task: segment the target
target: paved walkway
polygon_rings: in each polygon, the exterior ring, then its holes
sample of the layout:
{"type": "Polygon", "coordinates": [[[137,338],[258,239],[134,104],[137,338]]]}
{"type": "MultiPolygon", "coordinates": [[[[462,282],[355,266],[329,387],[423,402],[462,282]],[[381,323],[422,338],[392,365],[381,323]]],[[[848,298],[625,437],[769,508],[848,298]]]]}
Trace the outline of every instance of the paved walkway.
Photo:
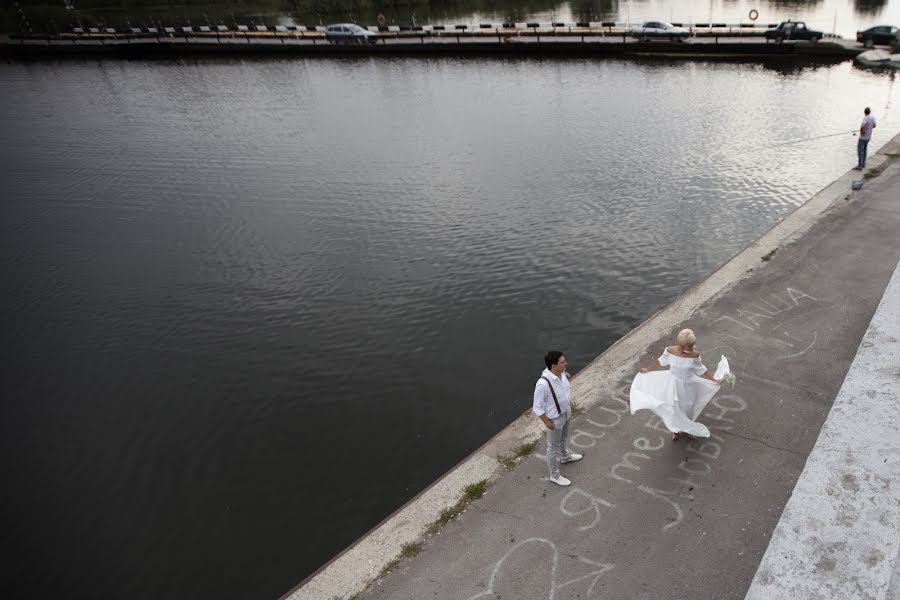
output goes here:
{"type": "MultiPolygon", "coordinates": [[[[546,481],[546,466],[540,455],[528,457],[512,472],[501,472],[492,457],[538,435],[537,421],[527,415],[505,430],[444,479],[291,594],[291,599],[350,597],[406,543],[421,537],[423,523],[433,519],[448,491],[489,474],[495,479],[485,496],[437,535],[425,538],[424,550],[375,582],[360,598],[421,599],[511,599],[626,598],[631,599],[744,598],[778,523],[900,257],[900,152],[900,135],[871,158],[871,167],[884,169],[858,192],[850,192],[850,181],[860,174],[850,171],[717,272],[617,343],[573,379],[573,396],[587,411],[573,422],[571,444],[585,454],[585,460],[562,468],[574,485],[563,489],[546,481]],[[710,439],[673,443],[659,420],[649,413],[628,414],[628,386],[639,365],[649,363],[684,325],[695,329],[708,367],[725,353],[740,381],[733,389],[723,389],[699,418],[713,431],[710,439]]],[[[886,527],[862,514],[861,529],[886,527]]],[[[813,516],[820,507],[813,501],[797,508],[813,516]]],[[[821,596],[793,593],[794,600],[821,596]]],[[[871,444],[863,436],[848,443],[871,444]]],[[[886,547],[880,560],[893,561],[886,547]]]]}
{"type": "Polygon", "coordinates": [[[808,598],[860,598],[890,600],[900,598],[900,429],[900,270],[898,266],[871,322],[796,486],[777,526],[748,593],[747,600],[794,600],[808,598]]]}

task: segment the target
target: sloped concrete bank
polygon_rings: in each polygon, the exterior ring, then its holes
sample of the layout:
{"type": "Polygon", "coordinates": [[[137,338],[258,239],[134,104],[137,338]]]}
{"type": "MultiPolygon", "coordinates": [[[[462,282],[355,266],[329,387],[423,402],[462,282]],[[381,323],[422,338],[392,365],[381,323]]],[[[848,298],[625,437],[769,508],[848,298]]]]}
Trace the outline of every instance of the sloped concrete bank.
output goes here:
{"type": "Polygon", "coordinates": [[[900,256],[900,135],[872,157],[866,185],[859,193],[849,189],[858,172],[844,174],[706,279],[617,342],[573,378],[573,398],[586,412],[573,421],[572,446],[585,453],[585,460],[563,469],[575,484],[561,489],[545,481],[546,466],[539,453],[543,431],[527,412],[455,468],[286,595],[289,599],[376,598],[594,598],[598,597],[743,599],[840,387],[900,256]],[[701,417],[713,433],[710,439],[673,444],[652,415],[628,415],[627,388],[639,363],[649,362],[683,325],[696,329],[707,364],[726,353],[740,381],[734,390],[720,392],[701,417]],[[426,536],[425,529],[458,501],[464,486],[490,480],[487,493],[437,535],[426,536]],[[508,473],[497,459],[537,440],[539,450],[508,473]],[[419,553],[416,557],[394,562],[395,557],[419,553]]]}

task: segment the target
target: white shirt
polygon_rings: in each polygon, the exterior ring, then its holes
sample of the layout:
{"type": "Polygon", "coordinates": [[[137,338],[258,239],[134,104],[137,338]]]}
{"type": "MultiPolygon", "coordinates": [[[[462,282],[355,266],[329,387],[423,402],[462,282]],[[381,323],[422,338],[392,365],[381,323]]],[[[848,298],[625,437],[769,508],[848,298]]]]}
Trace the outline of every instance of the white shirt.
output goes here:
{"type": "MultiPolygon", "coordinates": [[[[554,419],[561,415],[556,407],[553,396],[550,391],[547,381],[541,378],[536,383],[533,400],[533,412],[538,416],[546,414],[549,418],[554,419]]],[[[570,412],[570,408],[569,391],[570,387],[567,375],[563,373],[562,378],[557,377],[549,369],[545,369],[542,373],[542,377],[549,379],[553,386],[561,411],[565,413],[570,412]]]]}
{"type": "Polygon", "coordinates": [[[870,115],[866,115],[862,122],[861,128],[861,132],[859,138],[860,140],[867,141],[871,139],[872,131],[876,125],[874,117],[870,115]]]}

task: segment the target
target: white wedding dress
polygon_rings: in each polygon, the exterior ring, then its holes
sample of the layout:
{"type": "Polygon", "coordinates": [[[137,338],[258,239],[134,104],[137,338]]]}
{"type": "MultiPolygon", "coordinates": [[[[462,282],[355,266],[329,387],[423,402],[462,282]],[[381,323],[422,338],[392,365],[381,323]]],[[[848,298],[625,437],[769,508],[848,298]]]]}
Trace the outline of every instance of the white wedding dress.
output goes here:
{"type": "MultiPolygon", "coordinates": [[[[695,421],[707,404],[719,390],[720,385],[701,376],[707,371],[700,357],[694,358],[675,356],[666,349],[658,361],[663,366],[669,366],[669,370],[659,370],[638,374],[633,381],[630,392],[630,410],[633,415],[637,410],[648,409],[658,415],[668,429],[674,433],[682,432],[698,437],[710,437],[708,427],[695,421]]],[[[719,380],[730,371],[727,359],[723,355],[714,374],[715,379],[719,380]]]]}

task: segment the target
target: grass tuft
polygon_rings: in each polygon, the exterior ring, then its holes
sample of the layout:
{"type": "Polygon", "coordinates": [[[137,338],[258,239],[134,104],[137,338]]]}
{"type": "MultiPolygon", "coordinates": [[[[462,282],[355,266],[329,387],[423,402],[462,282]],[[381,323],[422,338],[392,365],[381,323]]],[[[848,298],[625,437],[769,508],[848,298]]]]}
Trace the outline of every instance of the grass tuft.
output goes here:
{"type": "Polygon", "coordinates": [[[402,558],[410,558],[415,556],[420,553],[424,546],[424,542],[422,541],[406,543],[401,549],[399,557],[402,558]]]}
{"type": "MultiPolygon", "coordinates": [[[[482,497],[490,483],[486,479],[464,487],[461,497],[454,506],[444,509],[437,520],[426,528],[426,533],[432,535],[438,533],[442,527],[460,515],[470,503],[482,497]]],[[[425,543],[421,541],[411,542],[403,545],[399,554],[381,568],[378,577],[384,577],[398,567],[403,560],[416,556],[423,550],[425,543]]]]}
{"type": "Polygon", "coordinates": [[[773,249],[770,252],[763,256],[761,260],[764,262],[768,262],[775,254],[777,252],[778,248],[777,247],[773,249]]]}
{"type": "Polygon", "coordinates": [[[383,577],[388,574],[393,570],[400,564],[401,560],[399,556],[393,559],[383,566],[379,573],[379,577],[383,577]]]}
{"type": "Polygon", "coordinates": [[[403,545],[400,552],[397,557],[396,557],[383,566],[379,573],[379,577],[383,577],[398,567],[402,560],[413,557],[420,553],[424,546],[424,542],[422,541],[408,543],[403,545]]]}
{"type": "Polygon", "coordinates": [[[379,578],[383,577],[398,567],[403,559],[411,558],[419,554],[424,547],[424,542],[422,541],[408,543],[403,545],[400,552],[397,557],[396,557],[383,566],[378,575],[379,578]]]}
{"type": "Polygon", "coordinates": [[[581,405],[573,401],[571,403],[571,412],[572,418],[574,418],[584,414],[585,410],[581,405]]]}
{"type": "Polygon", "coordinates": [[[463,491],[463,496],[461,500],[467,504],[483,496],[487,488],[488,484],[488,480],[481,480],[481,481],[466,486],[463,491]]]}
{"type": "Polygon", "coordinates": [[[517,462],[513,454],[506,454],[497,457],[498,462],[508,471],[512,471],[516,466],[517,462]]]}
{"type": "Polygon", "coordinates": [[[455,505],[445,509],[441,513],[438,519],[426,529],[426,534],[433,535],[439,532],[446,524],[455,519],[464,511],[471,502],[483,496],[489,484],[487,480],[483,480],[465,487],[462,495],[455,505]]]}
{"type": "Polygon", "coordinates": [[[882,173],[881,169],[877,168],[872,168],[863,175],[864,180],[865,179],[871,179],[876,177],[882,173]]]}
{"type": "Polygon", "coordinates": [[[530,455],[535,451],[538,441],[536,440],[531,442],[520,445],[509,454],[498,456],[497,459],[507,470],[513,470],[521,459],[530,455]]]}

